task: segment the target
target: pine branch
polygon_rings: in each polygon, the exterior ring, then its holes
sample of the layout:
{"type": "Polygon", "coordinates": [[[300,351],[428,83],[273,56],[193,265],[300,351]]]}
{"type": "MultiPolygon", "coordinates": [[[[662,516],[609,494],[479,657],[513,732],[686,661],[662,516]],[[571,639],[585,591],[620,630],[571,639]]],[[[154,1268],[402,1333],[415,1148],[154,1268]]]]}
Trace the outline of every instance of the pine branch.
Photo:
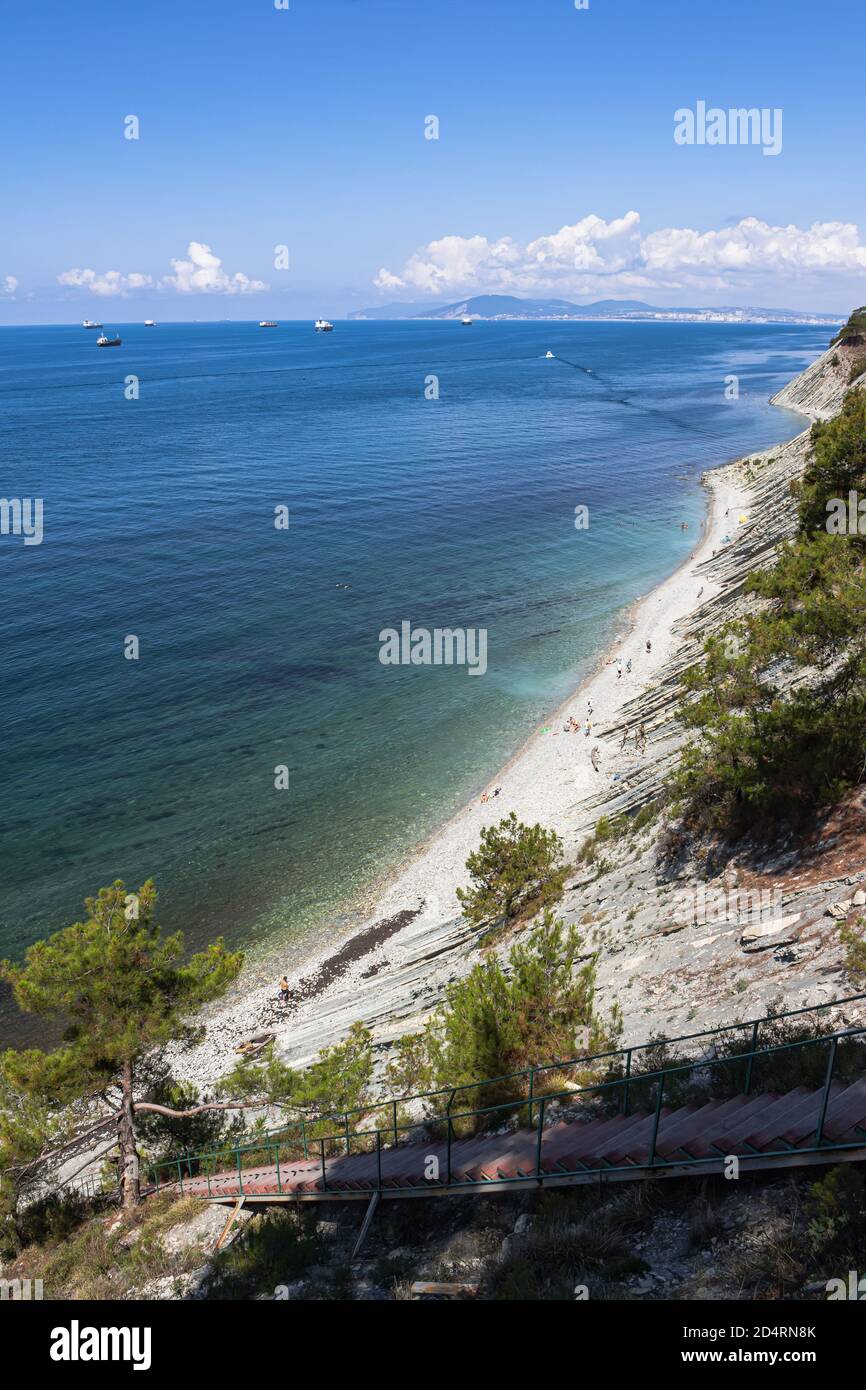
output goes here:
{"type": "Polygon", "coordinates": [[[159,1104],[148,1102],[134,1102],[133,1109],[135,1113],[147,1112],[159,1114],[171,1119],[179,1119],[193,1117],[208,1111],[253,1108],[264,1108],[275,1104],[267,1098],[261,1098],[256,1100],[245,1102],[214,1102],[202,1104],[185,1110],[178,1110],[159,1104]]]}
{"type": "Polygon", "coordinates": [[[4,1173],[16,1173],[24,1176],[31,1170],[80,1144],[111,1125],[116,1124],[117,1114],[112,1114],[85,1130],[70,1137],[53,1149],[41,1152],[38,1156],[25,1162],[10,1165],[0,1171],[4,1173]]]}

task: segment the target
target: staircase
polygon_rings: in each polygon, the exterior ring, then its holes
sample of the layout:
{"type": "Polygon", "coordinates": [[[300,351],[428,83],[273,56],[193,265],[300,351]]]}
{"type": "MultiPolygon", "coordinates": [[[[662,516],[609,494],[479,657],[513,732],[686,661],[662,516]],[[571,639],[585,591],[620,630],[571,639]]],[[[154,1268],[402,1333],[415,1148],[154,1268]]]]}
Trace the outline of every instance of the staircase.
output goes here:
{"type": "MultiPolygon", "coordinates": [[[[243,1195],[247,1203],[343,1200],[379,1194],[388,1198],[501,1191],[512,1188],[623,1181],[724,1171],[735,1155],[741,1171],[804,1166],[817,1163],[866,1160],[866,1074],[851,1082],[831,1078],[838,1040],[853,1036],[849,1032],[820,1039],[831,1047],[826,1085],[713,1099],[668,1107],[661,1103],[666,1079],[681,1067],[639,1078],[641,1083],[654,1082],[658,1099],[654,1109],[605,1116],[544,1119],[552,1097],[534,1099],[534,1125],[501,1133],[483,1133],[471,1138],[453,1138],[453,1125],[472,1114],[445,1117],[448,1139],[395,1142],[393,1131],[373,1131],[345,1135],[347,1152],[328,1155],[326,1149],[337,1137],[321,1141],[318,1157],[280,1159],[281,1143],[265,1142],[232,1150],[236,1167],[192,1172],[203,1158],[176,1160],[179,1178],[168,1186],[218,1202],[231,1202],[243,1195]],[[264,1148],[273,1152],[274,1162],[243,1166],[264,1148]]],[[[781,1048],[753,1054],[766,1057],[781,1048]]]]}

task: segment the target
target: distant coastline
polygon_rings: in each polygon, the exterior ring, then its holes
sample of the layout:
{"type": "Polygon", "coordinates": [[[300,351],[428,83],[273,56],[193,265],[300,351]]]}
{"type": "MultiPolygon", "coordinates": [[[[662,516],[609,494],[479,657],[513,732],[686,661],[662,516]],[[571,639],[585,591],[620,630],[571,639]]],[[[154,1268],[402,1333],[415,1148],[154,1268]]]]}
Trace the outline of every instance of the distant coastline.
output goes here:
{"type": "Polygon", "coordinates": [[[596,301],[583,306],[559,299],[522,299],[514,295],[489,295],[472,296],[443,305],[434,302],[386,304],[349,313],[348,321],[454,320],[466,317],[483,321],[651,322],[743,324],[790,324],[828,326],[841,324],[846,316],[810,311],[756,307],[718,306],[662,307],[635,300],[608,300],[596,301]]]}

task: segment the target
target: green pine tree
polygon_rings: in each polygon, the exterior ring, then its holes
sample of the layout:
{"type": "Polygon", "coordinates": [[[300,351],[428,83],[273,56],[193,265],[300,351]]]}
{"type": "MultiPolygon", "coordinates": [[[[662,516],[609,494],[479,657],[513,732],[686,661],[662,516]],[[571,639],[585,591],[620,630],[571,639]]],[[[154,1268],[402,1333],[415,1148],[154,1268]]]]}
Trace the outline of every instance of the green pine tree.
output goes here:
{"type": "Polygon", "coordinates": [[[563,860],[563,845],[559,836],[538,824],[526,826],[513,811],[496,825],[482,828],[480,848],[469,855],[466,865],[472,881],[469,889],[457,888],[456,895],[468,920],[480,923],[503,919],[509,921],[532,914],[561,898],[566,871],[563,860]]]}
{"type": "MultiPolygon", "coordinates": [[[[236,978],[243,964],[243,954],[227,951],[221,938],[184,961],[182,933],[164,936],[154,918],[157,891],[150,880],[133,896],[126,893],[123,883],[118,881],[85,901],[87,918],[29,947],[24,966],[2,962],[0,976],[11,984],[20,1007],[26,1012],[60,1020],[65,1028],[59,1049],[19,1069],[15,1080],[19,1093],[36,1111],[50,1088],[52,1104],[66,1108],[76,1102],[113,1092],[119,1097],[117,1107],[107,1123],[116,1127],[121,1201],[125,1207],[140,1201],[139,1159],[136,1140],[136,1112],[159,1109],[137,1099],[137,1076],[156,1050],[184,1033],[191,1016],[204,1004],[220,996],[236,978]]],[[[30,1149],[45,1140],[45,1123],[31,1136],[30,1149]]]]}

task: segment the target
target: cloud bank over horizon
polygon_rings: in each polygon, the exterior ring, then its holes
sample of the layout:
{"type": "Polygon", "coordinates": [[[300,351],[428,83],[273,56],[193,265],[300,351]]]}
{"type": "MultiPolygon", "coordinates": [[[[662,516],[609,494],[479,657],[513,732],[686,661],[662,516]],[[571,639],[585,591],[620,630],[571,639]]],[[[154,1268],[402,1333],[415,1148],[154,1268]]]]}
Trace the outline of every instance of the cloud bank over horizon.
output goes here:
{"type": "Polygon", "coordinates": [[[172,274],[157,278],[141,272],[124,273],[113,269],[100,273],[88,268],[75,268],[64,271],[56,276],[58,283],[65,287],[84,290],[103,298],[127,297],[132,293],[145,289],[182,294],[246,294],[266,291],[269,287],[266,283],[249,277],[239,270],[230,276],[222,267],[222,261],[207,244],[190,240],[187,249],[187,259],[171,258],[172,274]]]}
{"type": "MultiPolygon", "coordinates": [[[[608,221],[594,213],[523,243],[508,234],[494,240],[484,235],[445,235],[414,251],[398,271],[383,266],[372,281],[381,294],[398,299],[440,301],[482,293],[565,297],[574,299],[650,297],[664,303],[705,302],[751,304],[815,296],[849,303],[858,290],[851,283],[866,278],[866,244],[854,222],[824,221],[805,226],[771,224],[752,216],[741,217],[720,228],[700,231],[690,227],[668,227],[644,233],[639,212],[633,209],[608,221]]],[[[54,276],[66,299],[93,296],[106,300],[156,296],[177,299],[211,295],[239,297],[267,293],[272,286],[239,270],[230,273],[208,243],[189,241],[185,255],[170,258],[170,271],[160,276],[145,271],[72,267],[54,276]]],[[[22,298],[19,279],[0,275],[0,302],[22,298]]]]}
{"type": "Polygon", "coordinates": [[[729,292],[750,294],[775,282],[830,280],[835,276],[866,275],[866,248],[855,223],[816,222],[807,228],[771,225],[755,217],[743,217],[729,227],[702,232],[689,228],[670,227],[641,235],[639,212],[631,210],[609,222],[594,214],[522,245],[508,235],[492,241],[484,235],[440,237],[413,253],[398,273],[383,266],[372,283],[382,292],[397,293],[408,291],[434,296],[483,293],[595,295],[610,297],[645,292],[697,291],[707,294],[729,292]]]}

